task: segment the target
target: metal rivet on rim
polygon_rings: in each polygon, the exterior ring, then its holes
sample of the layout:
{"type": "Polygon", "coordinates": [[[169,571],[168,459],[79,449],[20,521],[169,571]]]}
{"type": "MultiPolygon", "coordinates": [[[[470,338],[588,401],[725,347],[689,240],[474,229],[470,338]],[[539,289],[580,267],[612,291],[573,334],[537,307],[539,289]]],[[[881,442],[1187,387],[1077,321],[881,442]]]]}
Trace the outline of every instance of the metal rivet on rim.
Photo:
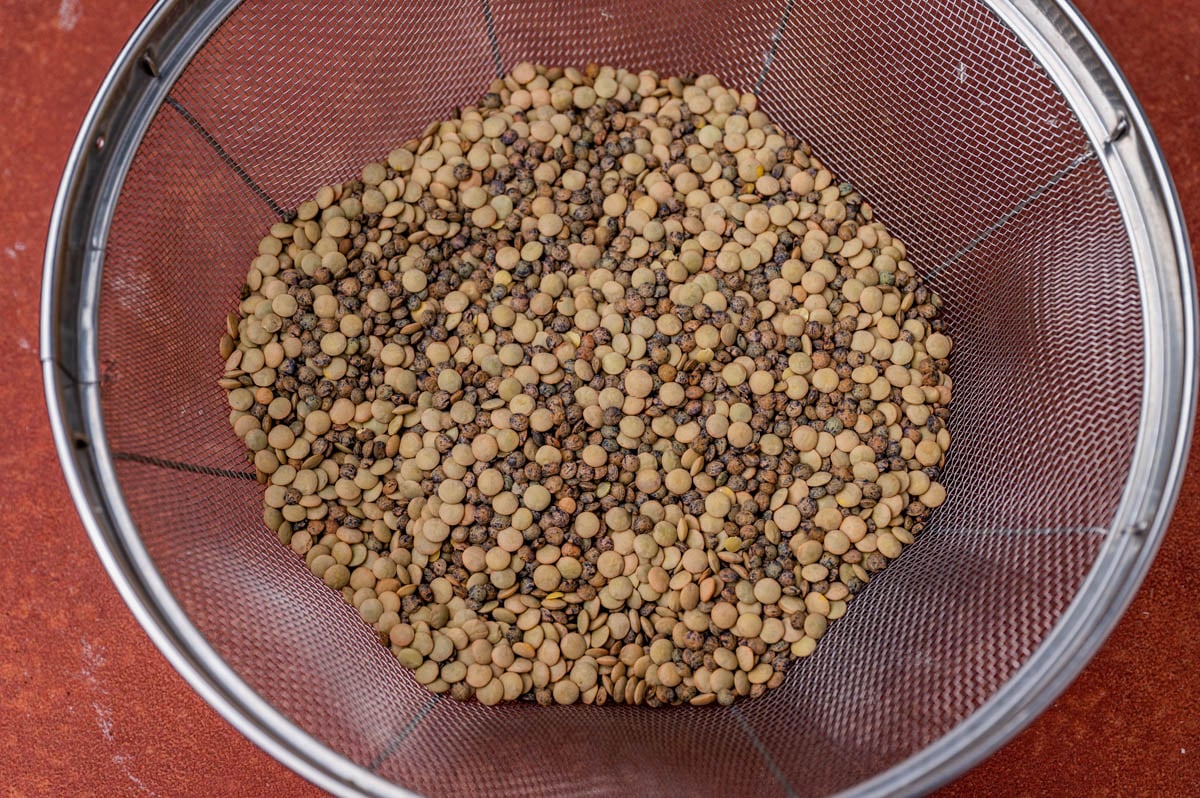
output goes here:
{"type": "Polygon", "coordinates": [[[1130,124],[1128,118],[1124,113],[1120,113],[1105,143],[1105,148],[1110,148],[1118,141],[1126,136],[1130,130],[1130,124]]]}
{"type": "Polygon", "coordinates": [[[156,78],[159,76],[159,68],[155,54],[152,49],[148,49],[142,53],[141,64],[148,74],[156,78]]]}

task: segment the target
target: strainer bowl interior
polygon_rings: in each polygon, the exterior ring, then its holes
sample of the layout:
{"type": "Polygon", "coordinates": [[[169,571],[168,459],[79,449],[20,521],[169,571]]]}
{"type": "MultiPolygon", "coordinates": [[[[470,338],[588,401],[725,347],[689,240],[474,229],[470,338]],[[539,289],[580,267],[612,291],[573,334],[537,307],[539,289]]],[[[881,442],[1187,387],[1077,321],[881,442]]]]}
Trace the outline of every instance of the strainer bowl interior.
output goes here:
{"type": "Polygon", "coordinates": [[[637,0],[379,0],[348,5],[255,0],[194,5],[163,0],[123,53],[83,128],[59,199],[47,261],[43,346],[49,402],[68,479],[102,557],[136,613],[175,665],[237,726],[304,775],[341,794],[719,794],[796,795],[909,793],[943,781],[1007,738],[1052,698],[1095,649],[1141,579],[1174,501],[1192,414],[1194,326],[1190,262],[1173,192],[1139,109],[1074,11],[1052,3],[637,0]],[[524,60],[569,66],[595,62],[672,74],[712,72],[733,88],[758,92],[762,108],[864,193],[942,299],[955,344],[948,498],[918,542],[859,597],[810,658],[794,665],[781,689],[731,708],[484,707],[431,697],[376,641],[371,631],[262,526],[260,487],[229,424],[216,345],[262,231],[327,182],[342,179],[481,95],[492,78],[524,60]]]}

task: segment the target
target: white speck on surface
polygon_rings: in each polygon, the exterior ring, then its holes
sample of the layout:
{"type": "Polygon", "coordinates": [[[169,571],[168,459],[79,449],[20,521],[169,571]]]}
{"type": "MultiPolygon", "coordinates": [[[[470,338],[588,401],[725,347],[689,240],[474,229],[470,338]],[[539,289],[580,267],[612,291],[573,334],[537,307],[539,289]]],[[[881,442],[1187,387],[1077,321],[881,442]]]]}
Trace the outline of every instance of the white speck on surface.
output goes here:
{"type": "Polygon", "coordinates": [[[19,337],[17,342],[19,348],[23,351],[28,352],[32,352],[32,346],[30,342],[24,337],[19,337]]]}
{"type": "Polygon", "coordinates": [[[77,24],[82,14],[82,5],[80,0],[60,0],[57,17],[57,23],[59,28],[65,31],[72,31],[77,24]]]}
{"type": "Polygon", "coordinates": [[[100,690],[100,692],[105,692],[99,681],[98,672],[106,663],[102,650],[98,646],[94,646],[86,638],[82,638],[80,642],[82,651],[83,667],[79,673],[88,681],[89,685],[100,690]]]}
{"type": "Polygon", "coordinates": [[[104,739],[110,743],[114,741],[112,714],[110,708],[97,702],[92,702],[91,705],[96,714],[97,725],[104,739]]]}
{"type": "MultiPolygon", "coordinates": [[[[106,664],[102,648],[93,644],[84,637],[80,639],[82,666],[79,673],[86,683],[94,698],[91,704],[97,726],[105,742],[119,747],[111,708],[104,699],[108,693],[100,672],[106,664]]],[[[141,792],[151,796],[158,796],[155,792],[133,772],[132,765],[134,757],[118,748],[112,756],[112,761],[126,778],[141,792]]]]}
{"type": "Polygon", "coordinates": [[[112,761],[119,766],[124,774],[138,789],[138,790],[151,796],[157,796],[157,794],[130,770],[128,763],[131,757],[121,754],[113,755],[112,761]]]}
{"type": "Polygon", "coordinates": [[[965,62],[960,62],[958,69],[958,79],[961,84],[967,82],[967,68],[965,62]]]}

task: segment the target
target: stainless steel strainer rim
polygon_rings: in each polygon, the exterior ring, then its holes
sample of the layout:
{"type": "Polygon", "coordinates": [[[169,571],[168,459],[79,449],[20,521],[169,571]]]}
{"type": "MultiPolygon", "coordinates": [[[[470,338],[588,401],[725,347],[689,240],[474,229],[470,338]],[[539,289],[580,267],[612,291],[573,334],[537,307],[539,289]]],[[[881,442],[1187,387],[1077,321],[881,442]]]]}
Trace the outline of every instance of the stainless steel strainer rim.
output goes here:
{"type": "MultiPolygon", "coordinates": [[[[1097,650],[1133,595],[1162,539],[1183,476],[1195,402],[1195,292],[1186,231],[1170,177],[1144,115],[1108,54],[1076,11],[1059,0],[1014,0],[987,4],[1035,55],[1061,89],[1086,131],[1115,191],[1132,242],[1142,291],[1147,357],[1144,395],[1137,444],[1121,504],[1107,540],[1078,595],[1030,660],[976,712],[926,749],[846,793],[857,795],[905,795],[923,792],[949,780],[1003,744],[1057,696],[1097,650]]],[[[323,788],[342,795],[413,795],[342,757],[291,722],[246,685],[203,638],[159,576],[125,507],[105,438],[98,388],[102,375],[94,338],[99,273],[109,222],[128,167],[154,113],[190,57],[239,2],[227,0],[196,6],[175,0],[160,0],[127,44],[98,93],[73,148],[54,210],[46,254],[42,307],[41,352],[47,400],[56,443],[73,498],[104,565],[140,623],[175,668],[226,719],[275,758],[323,788]]]]}

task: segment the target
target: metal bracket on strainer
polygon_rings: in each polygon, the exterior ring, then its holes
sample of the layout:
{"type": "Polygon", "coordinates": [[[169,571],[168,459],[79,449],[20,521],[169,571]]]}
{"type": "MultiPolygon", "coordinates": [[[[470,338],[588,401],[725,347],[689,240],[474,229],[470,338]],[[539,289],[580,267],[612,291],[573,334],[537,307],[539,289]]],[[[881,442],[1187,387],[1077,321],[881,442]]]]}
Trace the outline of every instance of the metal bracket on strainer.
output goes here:
{"type": "Polygon", "coordinates": [[[1195,409],[1197,324],[1190,250],[1173,185],[1144,115],[1111,59],[1073,7],[1053,0],[963,0],[938,5],[886,2],[833,8],[798,0],[659,3],[654,0],[468,0],[339,4],[161,0],[131,38],[101,87],[73,148],[51,219],[42,298],[41,359],[55,440],[72,495],[104,566],[157,646],[200,694],[243,733],[302,776],[339,795],[625,793],[914,795],[944,783],[1000,746],[1054,700],[1094,653],[1127,605],[1162,539],[1180,484],[1195,409]],[[257,489],[226,426],[217,381],[216,340],[260,231],[324,180],[338,179],[485,89],[489,79],[523,59],[718,73],[728,84],[756,90],[773,117],[806,138],[868,197],[942,296],[956,343],[949,498],[919,542],[860,597],[821,645],[771,696],[726,710],[480,708],[429,699],[259,526],[257,489]],[[189,341],[177,341],[162,321],[166,312],[188,312],[189,341]],[[240,568],[212,571],[235,553],[240,568]]]}

